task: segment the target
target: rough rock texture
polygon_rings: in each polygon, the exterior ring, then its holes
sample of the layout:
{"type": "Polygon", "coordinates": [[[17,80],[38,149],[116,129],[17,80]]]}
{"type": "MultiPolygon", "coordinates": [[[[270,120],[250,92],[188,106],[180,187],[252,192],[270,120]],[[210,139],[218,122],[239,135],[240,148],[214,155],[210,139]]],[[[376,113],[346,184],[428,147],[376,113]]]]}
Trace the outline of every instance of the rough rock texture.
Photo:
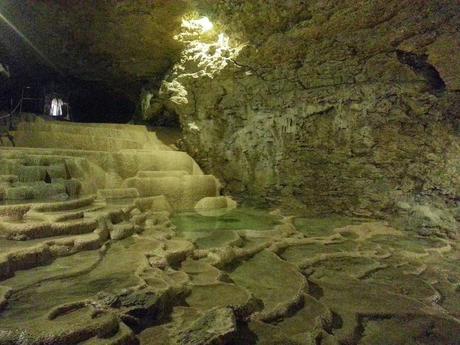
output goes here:
{"type": "MultiPolygon", "coordinates": [[[[334,344],[379,345],[427,344],[434,345],[456,344],[460,338],[460,298],[459,239],[428,237],[395,228],[384,222],[338,216],[318,219],[283,217],[280,211],[235,208],[235,202],[227,197],[218,197],[216,178],[204,175],[188,154],[175,151],[141,126],[128,125],[57,123],[36,120],[19,125],[14,134],[30,131],[30,136],[17,136],[17,147],[0,147],[0,181],[5,192],[35,190],[40,186],[56,187],[60,197],[38,194],[34,200],[1,200],[0,211],[0,345],[135,345],[281,345],[330,345],[334,344]],[[80,196],[59,188],[66,181],[81,182],[80,196]],[[140,182],[139,188],[120,188],[122,181],[134,178],[140,182]],[[51,148],[64,134],[69,138],[64,144],[74,148],[51,148]],[[100,151],[103,141],[113,142],[109,151],[100,151]],[[116,151],[117,147],[129,144],[140,147],[116,151]],[[84,143],[92,147],[77,150],[84,143]]],[[[452,221],[441,210],[409,203],[399,203],[398,208],[411,215],[412,225],[430,232],[438,223],[448,230],[452,221]]]]}
{"type": "Polygon", "coordinates": [[[224,308],[220,309],[215,309],[208,312],[201,318],[196,321],[187,329],[181,331],[177,338],[176,344],[181,345],[202,345],[223,344],[228,343],[232,336],[236,331],[236,321],[233,312],[230,308],[224,308]]]}
{"type": "MultiPolygon", "coordinates": [[[[122,200],[114,205],[85,198],[69,202],[29,205],[21,222],[12,222],[6,209],[19,211],[22,206],[0,207],[0,219],[4,225],[25,230],[35,223],[39,216],[43,219],[65,215],[74,217],[80,209],[80,219],[98,220],[96,227],[78,235],[72,232],[43,234],[43,238],[21,240],[5,238],[7,227],[0,228],[0,344],[131,345],[214,345],[269,345],[354,344],[358,345],[457,344],[460,334],[459,255],[458,240],[427,238],[395,229],[382,222],[369,222],[345,217],[321,219],[282,217],[247,209],[237,210],[212,218],[200,216],[194,212],[176,213],[173,217],[140,207],[146,200],[122,200]],[[138,227],[137,234],[128,234],[126,238],[114,239],[112,235],[118,228],[138,227]]],[[[65,228],[70,224],[63,220],[55,222],[65,228]]]]}
{"type": "MultiPolygon", "coordinates": [[[[348,213],[377,216],[397,212],[403,216],[411,212],[399,207],[403,202],[417,208],[432,207],[431,213],[448,212],[438,219],[454,218],[456,213],[444,210],[457,207],[460,190],[459,134],[460,80],[460,6],[457,0],[423,0],[267,1],[189,0],[173,1],[67,1],[63,3],[27,0],[22,2],[5,0],[0,10],[17,25],[60,71],[83,79],[100,80],[132,96],[140,94],[137,110],[144,119],[163,118],[179,119],[184,133],[184,146],[207,172],[219,177],[230,194],[261,204],[279,205],[306,213],[348,213]],[[204,15],[213,23],[212,28],[204,15]]],[[[9,56],[23,56],[22,51],[9,41],[9,31],[1,30],[0,52],[9,47],[9,56]]],[[[151,178],[138,176],[131,182],[134,186],[151,178]]],[[[452,233],[458,226],[449,221],[447,232],[452,233]]],[[[33,145],[35,136],[23,138],[33,145]]],[[[100,145],[112,148],[110,139],[100,145]]]]}
{"type": "Polygon", "coordinates": [[[8,142],[0,142],[0,202],[7,202],[64,200],[82,195],[98,194],[99,199],[113,201],[124,199],[131,200],[140,196],[157,198],[150,201],[150,205],[167,211],[169,207],[187,209],[193,208],[198,201],[205,197],[215,197],[219,195],[220,183],[214,176],[204,175],[194,160],[186,152],[180,152],[173,146],[168,146],[158,138],[155,132],[149,132],[145,126],[114,124],[86,124],[56,121],[46,121],[39,117],[21,114],[23,121],[17,124],[16,130],[8,132],[14,137],[15,148],[8,142]]]}
{"type": "Polygon", "coordinates": [[[184,145],[204,169],[220,177],[228,191],[254,201],[318,212],[350,212],[363,215],[380,215],[396,210],[396,201],[436,203],[441,208],[454,206],[460,192],[459,88],[460,26],[460,7],[457,1],[308,1],[200,1],[201,13],[208,15],[215,24],[215,36],[199,35],[188,41],[180,62],[172,70],[158,93],[147,100],[159,111],[179,114],[185,136],[184,145]],[[231,38],[222,45],[216,35],[222,31],[231,38]],[[219,66],[216,74],[208,67],[219,66]],[[207,45],[204,49],[196,41],[207,45]]]}

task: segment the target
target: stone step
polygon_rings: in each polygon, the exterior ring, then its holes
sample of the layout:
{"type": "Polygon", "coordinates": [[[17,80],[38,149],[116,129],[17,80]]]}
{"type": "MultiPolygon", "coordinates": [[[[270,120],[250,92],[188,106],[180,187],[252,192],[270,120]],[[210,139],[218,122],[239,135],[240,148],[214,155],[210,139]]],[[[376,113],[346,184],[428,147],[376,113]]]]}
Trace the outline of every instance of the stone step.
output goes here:
{"type": "Polygon", "coordinates": [[[21,166],[25,163],[23,159],[19,159],[3,157],[1,154],[0,159],[0,175],[17,175],[17,173],[21,166]]]}
{"type": "Polygon", "coordinates": [[[64,122],[42,121],[37,121],[35,122],[21,122],[18,126],[18,131],[39,131],[56,132],[80,135],[87,135],[110,138],[123,139],[135,141],[144,144],[148,144],[160,146],[165,146],[162,141],[159,140],[155,132],[149,132],[145,126],[127,125],[118,125],[118,127],[109,126],[104,124],[94,124],[72,123],[64,122]]]}
{"type": "Polygon", "coordinates": [[[16,175],[0,175],[0,183],[10,183],[10,184],[18,181],[18,176],[16,175]]]}
{"type": "Polygon", "coordinates": [[[95,219],[86,219],[82,218],[80,219],[69,220],[64,222],[32,222],[28,221],[24,222],[0,222],[0,237],[12,240],[21,240],[45,238],[67,235],[75,235],[84,234],[92,232],[96,229],[98,224],[95,219]]]}
{"type": "MultiPolygon", "coordinates": [[[[155,132],[149,132],[145,126],[121,125],[117,127],[107,126],[104,124],[89,124],[47,121],[37,121],[33,122],[22,122],[18,124],[17,132],[36,133],[51,133],[51,135],[61,137],[66,135],[84,137],[88,136],[93,137],[117,140],[125,140],[129,142],[136,142],[142,147],[147,147],[150,149],[162,149],[169,150],[169,147],[159,140],[155,132]]],[[[18,135],[14,138],[18,141],[18,135]]]]}
{"type": "Polygon", "coordinates": [[[29,211],[23,215],[22,220],[47,222],[51,223],[58,222],[64,222],[72,220],[83,219],[87,213],[99,211],[107,206],[105,202],[95,202],[94,196],[89,198],[84,198],[63,202],[58,202],[53,204],[53,208],[50,208],[49,205],[38,204],[32,205],[29,211]]]}
{"type": "Polygon", "coordinates": [[[54,162],[51,164],[46,164],[46,162],[42,162],[38,165],[32,164],[40,160],[40,158],[36,156],[25,156],[23,162],[15,159],[4,158],[1,162],[4,163],[10,161],[10,167],[8,170],[12,173],[5,175],[0,175],[0,182],[8,182],[13,183],[18,181],[21,182],[29,182],[46,181],[50,182],[51,179],[68,179],[70,178],[67,167],[64,161],[58,163],[54,162]]]}
{"type": "Polygon", "coordinates": [[[13,133],[16,146],[23,147],[54,148],[65,148],[77,150],[104,151],[114,152],[124,149],[140,149],[144,148],[145,144],[131,140],[118,138],[102,137],[94,135],[76,134],[61,132],[55,132],[32,130],[22,131],[24,130],[18,130],[13,133]]]}
{"type": "Polygon", "coordinates": [[[58,212],[54,212],[48,213],[38,212],[32,209],[24,216],[25,221],[30,219],[35,220],[39,220],[50,223],[57,222],[63,222],[71,220],[81,219],[84,218],[85,211],[81,210],[66,211],[58,212]]]}
{"type": "Polygon", "coordinates": [[[187,171],[183,170],[171,170],[167,171],[139,171],[136,176],[136,177],[143,178],[149,178],[168,177],[182,177],[186,175],[190,175],[187,171]]]}
{"type": "Polygon", "coordinates": [[[66,186],[64,183],[46,183],[43,181],[38,182],[20,183],[14,183],[13,185],[4,188],[4,200],[30,200],[34,199],[39,200],[49,200],[54,198],[58,198],[62,197],[68,198],[66,186]]]}
{"type": "Polygon", "coordinates": [[[112,189],[99,189],[97,193],[98,199],[106,200],[119,199],[132,199],[137,198],[139,197],[139,193],[137,189],[135,188],[116,188],[112,189]]]}
{"type": "MultiPolygon", "coordinates": [[[[96,190],[104,190],[100,193],[108,193],[105,190],[112,190],[119,189],[123,180],[138,175],[148,177],[180,177],[188,174],[202,176],[202,172],[192,158],[183,152],[173,151],[140,151],[124,150],[116,153],[70,150],[38,149],[0,149],[0,155],[9,167],[5,172],[8,175],[18,175],[23,182],[5,183],[0,183],[0,199],[11,201],[28,200],[61,199],[78,197],[82,193],[86,193],[96,190]],[[59,154],[65,154],[73,156],[63,156],[59,154]]],[[[138,197],[135,192],[128,197],[138,197]]],[[[105,195],[104,197],[115,198],[110,196],[105,195]]]]}
{"type": "Polygon", "coordinates": [[[218,196],[220,187],[216,178],[211,175],[185,175],[181,177],[158,177],[142,178],[136,177],[127,179],[122,183],[125,187],[137,189],[141,197],[157,196],[164,195],[175,210],[184,209],[192,209],[198,201],[205,197],[218,196]]]}
{"type": "Polygon", "coordinates": [[[52,148],[0,147],[0,175],[7,175],[12,173],[9,171],[17,171],[20,166],[32,161],[42,163],[34,165],[48,165],[43,162],[56,164],[71,161],[77,159],[85,159],[98,166],[105,171],[112,170],[124,178],[132,177],[136,176],[139,171],[185,171],[190,174],[197,175],[203,174],[200,168],[192,158],[187,153],[179,151],[123,150],[116,152],[77,150],[70,149],[52,148]]]}
{"type": "Polygon", "coordinates": [[[65,165],[67,156],[63,155],[59,155],[55,154],[53,149],[40,149],[13,147],[0,147],[0,160],[5,162],[9,162],[15,163],[19,165],[32,166],[42,166],[49,167],[55,165],[65,165]]]}
{"type": "Polygon", "coordinates": [[[143,125],[124,124],[108,123],[85,123],[71,122],[49,121],[43,119],[36,116],[35,118],[31,120],[29,119],[22,121],[18,124],[18,127],[22,126],[26,126],[49,127],[48,126],[65,128],[67,130],[77,129],[80,128],[84,130],[100,129],[105,130],[118,130],[126,132],[130,132],[147,133],[148,129],[143,125]]]}
{"type": "Polygon", "coordinates": [[[33,182],[44,181],[47,175],[47,171],[46,167],[42,166],[31,166],[21,165],[18,170],[18,176],[19,182],[33,182]]]}
{"type": "Polygon", "coordinates": [[[136,137],[141,138],[149,133],[145,126],[133,125],[127,125],[119,124],[115,126],[112,124],[79,123],[73,122],[41,121],[29,122],[25,121],[18,124],[17,128],[21,130],[55,130],[69,133],[80,134],[98,134],[102,136],[120,136],[125,138],[132,137],[136,137]]]}
{"type": "Polygon", "coordinates": [[[29,204],[16,204],[14,205],[1,205],[0,208],[0,221],[4,220],[8,220],[8,221],[12,220],[17,221],[22,220],[24,216],[27,212],[29,212],[33,205],[29,204]]]}
{"type": "MultiPolygon", "coordinates": [[[[39,266],[50,264],[55,258],[59,257],[72,255],[81,251],[88,250],[95,250],[101,248],[109,237],[109,232],[103,230],[97,229],[93,232],[74,236],[68,236],[64,238],[46,239],[42,241],[31,241],[33,244],[29,246],[24,246],[20,248],[11,245],[11,250],[0,252],[0,281],[12,277],[16,271],[30,269],[39,266]]],[[[22,243],[28,244],[28,241],[22,243]]]]}
{"type": "Polygon", "coordinates": [[[36,246],[19,250],[12,252],[0,253],[0,281],[13,276],[16,271],[28,269],[42,265],[50,263],[52,260],[52,256],[50,251],[49,246],[42,244],[36,246]]]}
{"type": "Polygon", "coordinates": [[[87,206],[89,206],[93,204],[96,198],[93,194],[92,196],[88,196],[73,200],[50,203],[44,203],[35,205],[32,209],[38,212],[53,212],[62,211],[73,210],[87,206]]]}

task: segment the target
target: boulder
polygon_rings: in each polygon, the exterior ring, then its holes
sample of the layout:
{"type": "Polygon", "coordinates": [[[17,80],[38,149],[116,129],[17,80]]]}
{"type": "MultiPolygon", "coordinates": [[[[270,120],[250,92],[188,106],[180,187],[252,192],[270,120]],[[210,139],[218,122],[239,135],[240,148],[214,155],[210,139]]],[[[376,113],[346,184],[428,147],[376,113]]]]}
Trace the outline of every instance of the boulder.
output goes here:
{"type": "Polygon", "coordinates": [[[135,232],[135,228],[133,224],[129,223],[120,223],[122,224],[117,224],[113,226],[113,228],[110,232],[110,236],[112,240],[121,240],[130,236],[134,234],[135,232]]]}
{"type": "Polygon", "coordinates": [[[225,196],[219,196],[217,197],[207,197],[203,198],[196,203],[194,208],[196,212],[197,212],[201,215],[206,216],[212,216],[221,215],[237,207],[237,203],[232,198],[225,196]]]}
{"type": "Polygon", "coordinates": [[[231,308],[217,308],[209,311],[192,323],[188,328],[181,330],[176,334],[173,337],[171,344],[180,345],[202,345],[225,344],[231,344],[232,338],[236,331],[236,321],[235,316],[231,308]]]}
{"type": "Polygon", "coordinates": [[[237,207],[237,203],[230,197],[224,196],[220,196],[216,197],[206,197],[200,200],[196,203],[195,208],[196,210],[201,209],[212,209],[231,208],[235,208],[237,207]]]}
{"type": "Polygon", "coordinates": [[[455,210],[451,211],[448,209],[442,209],[430,204],[419,204],[415,203],[399,202],[397,205],[399,213],[399,217],[395,220],[396,224],[408,230],[415,231],[421,235],[442,234],[450,236],[456,233],[458,225],[458,223],[455,217],[455,210]]]}

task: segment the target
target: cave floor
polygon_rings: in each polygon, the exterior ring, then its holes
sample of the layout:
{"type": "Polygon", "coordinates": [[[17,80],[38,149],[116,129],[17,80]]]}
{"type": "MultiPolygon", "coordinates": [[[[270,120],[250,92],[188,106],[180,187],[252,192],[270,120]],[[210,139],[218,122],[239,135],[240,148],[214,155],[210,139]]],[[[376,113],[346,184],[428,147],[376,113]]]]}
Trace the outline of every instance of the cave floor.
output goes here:
{"type": "Polygon", "coordinates": [[[16,147],[0,147],[0,268],[0,345],[154,345],[268,344],[327,345],[341,344],[398,345],[459,345],[460,336],[460,254],[458,242],[453,239],[421,236],[396,229],[380,221],[336,216],[309,218],[283,216],[279,211],[239,208],[231,198],[219,196],[219,182],[211,175],[205,175],[191,157],[175,148],[176,133],[163,131],[149,132],[145,127],[129,125],[64,123],[25,117],[14,132],[16,147]]]}
{"type": "MultiPolygon", "coordinates": [[[[165,214],[148,215],[140,230],[118,241],[106,241],[102,246],[94,245],[82,235],[67,235],[24,241],[1,239],[0,247],[15,253],[16,272],[0,282],[1,311],[0,318],[0,344],[31,344],[185,344],[449,344],[456,345],[460,337],[460,276],[458,243],[444,239],[426,238],[400,231],[380,222],[334,216],[323,218],[294,218],[278,216],[263,210],[240,208],[227,212],[200,214],[194,211],[177,213],[170,218],[165,214]],[[33,257],[18,255],[23,249],[60,246],[75,247],[75,242],[86,243],[79,249],[54,259],[37,261],[41,253],[37,248],[33,257]]],[[[102,205],[86,214],[89,220],[94,213],[119,214],[129,208],[128,204],[102,205]]]]}

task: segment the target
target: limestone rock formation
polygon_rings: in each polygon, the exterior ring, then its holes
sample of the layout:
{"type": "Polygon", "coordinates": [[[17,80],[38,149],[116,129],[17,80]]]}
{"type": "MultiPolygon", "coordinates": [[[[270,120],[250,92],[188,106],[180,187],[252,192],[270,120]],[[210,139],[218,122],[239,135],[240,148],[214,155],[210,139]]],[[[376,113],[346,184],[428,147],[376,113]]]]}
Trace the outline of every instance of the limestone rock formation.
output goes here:
{"type": "Polygon", "coordinates": [[[195,211],[201,215],[206,216],[214,217],[215,216],[224,214],[233,209],[237,207],[237,202],[231,198],[227,196],[221,196],[217,197],[206,197],[200,200],[196,203],[194,207],[195,211]]]}
{"type": "Polygon", "coordinates": [[[182,330],[180,332],[177,336],[177,345],[202,345],[223,344],[228,343],[229,340],[232,339],[236,330],[236,321],[233,312],[230,308],[224,308],[220,309],[214,309],[208,312],[200,318],[195,321],[188,329],[182,330]]]}
{"type": "Polygon", "coordinates": [[[457,1],[361,1],[336,2],[310,1],[269,2],[265,1],[200,1],[200,13],[209,15],[216,28],[213,36],[207,33],[189,38],[180,60],[165,79],[162,88],[148,100],[155,108],[180,115],[185,146],[205,170],[217,175],[232,194],[264,204],[278,204],[286,208],[317,213],[343,212],[379,216],[397,211],[397,202],[433,203],[439,208],[454,207],[459,195],[460,147],[458,136],[458,72],[460,11],[457,1]]]}
{"type": "Polygon", "coordinates": [[[145,127],[132,125],[106,125],[67,123],[45,121],[38,117],[24,117],[25,121],[19,123],[16,130],[10,132],[14,137],[15,148],[8,141],[3,144],[7,146],[0,147],[1,173],[0,200],[12,201],[35,200],[44,201],[52,199],[63,200],[81,195],[96,194],[103,200],[132,199],[139,196],[148,197],[165,195],[175,209],[193,208],[196,202],[205,197],[218,196],[220,183],[212,176],[205,175],[191,157],[186,153],[177,151],[160,141],[154,133],[149,133],[145,127]]]}
{"type": "Polygon", "coordinates": [[[0,30],[0,58],[3,63],[5,42],[11,42],[9,56],[29,60],[31,48],[55,72],[99,82],[139,100],[136,120],[170,119],[179,122],[184,136],[176,147],[166,131],[133,124],[103,124],[48,121],[29,113],[16,116],[11,126],[0,127],[0,345],[183,345],[358,345],[457,344],[460,337],[460,253],[459,249],[460,194],[460,64],[460,5],[457,0],[346,0],[342,1],[298,0],[65,1],[6,1],[0,3],[0,19],[9,18],[30,40],[27,50],[9,36],[14,30],[0,30]],[[261,210],[248,205],[271,206],[261,210]]]}
{"type": "MultiPolygon", "coordinates": [[[[236,207],[232,199],[218,195],[218,183],[214,177],[204,175],[191,157],[168,146],[144,127],[129,125],[103,125],[48,122],[27,115],[14,133],[17,138],[17,147],[0,147],[2,188],[5,192],[0,207],[0,345],[89,344],[111,345],[222,344],[234,345],[387,344],[389,338],[393,344],[454,344],[460,336],[460,313],[458,255],[458,238],[401,231],[383,222],[360,218],[299,218],[282,216],[282,212],[236,207]],[[72,188],[65,188],[67,181],[73,181],[72,188]],[[125,181],[138,181],[135,188],[125,181]]],[[[411,215],[416,228],[450,227],[452,220],[441,210],[409,203],[398,206],[411,215]]]]}
{"type": "MultiPolygon", "coordinates": [[[[92,7],[86,2],[70,2],[68,6],[42,1],[6,1],[0,9],[47,57],[57,68],[89,80],[102,80],[109,86],[138,98],[138,118],[178,117],[184,134],[184,147],[198,162],[205,171],[216,175],[230,193],[247,201],[310,213],[346,213],[379,217],[398,212],[398,203],[431,204],[440,209],[456,207],[459,191],[458,91],[459,23],[459,6],[457,1],[366,0],[334,2],[293,0],[283,2],[269,1],[186,0],[182,1],[120,1],[115,5],[105,0],[92,7]],[[33,30],[28,26],[31,17],[36,23],[33,30]]],[[[136,177],[127,184],[134,187],[143,181],[136,177]]],[[[110,141],[99,142],[101,146],[112,147],[110,141]]],[[[3,37],[2,46],[8,45],[8,37],[3,37]]]]}

